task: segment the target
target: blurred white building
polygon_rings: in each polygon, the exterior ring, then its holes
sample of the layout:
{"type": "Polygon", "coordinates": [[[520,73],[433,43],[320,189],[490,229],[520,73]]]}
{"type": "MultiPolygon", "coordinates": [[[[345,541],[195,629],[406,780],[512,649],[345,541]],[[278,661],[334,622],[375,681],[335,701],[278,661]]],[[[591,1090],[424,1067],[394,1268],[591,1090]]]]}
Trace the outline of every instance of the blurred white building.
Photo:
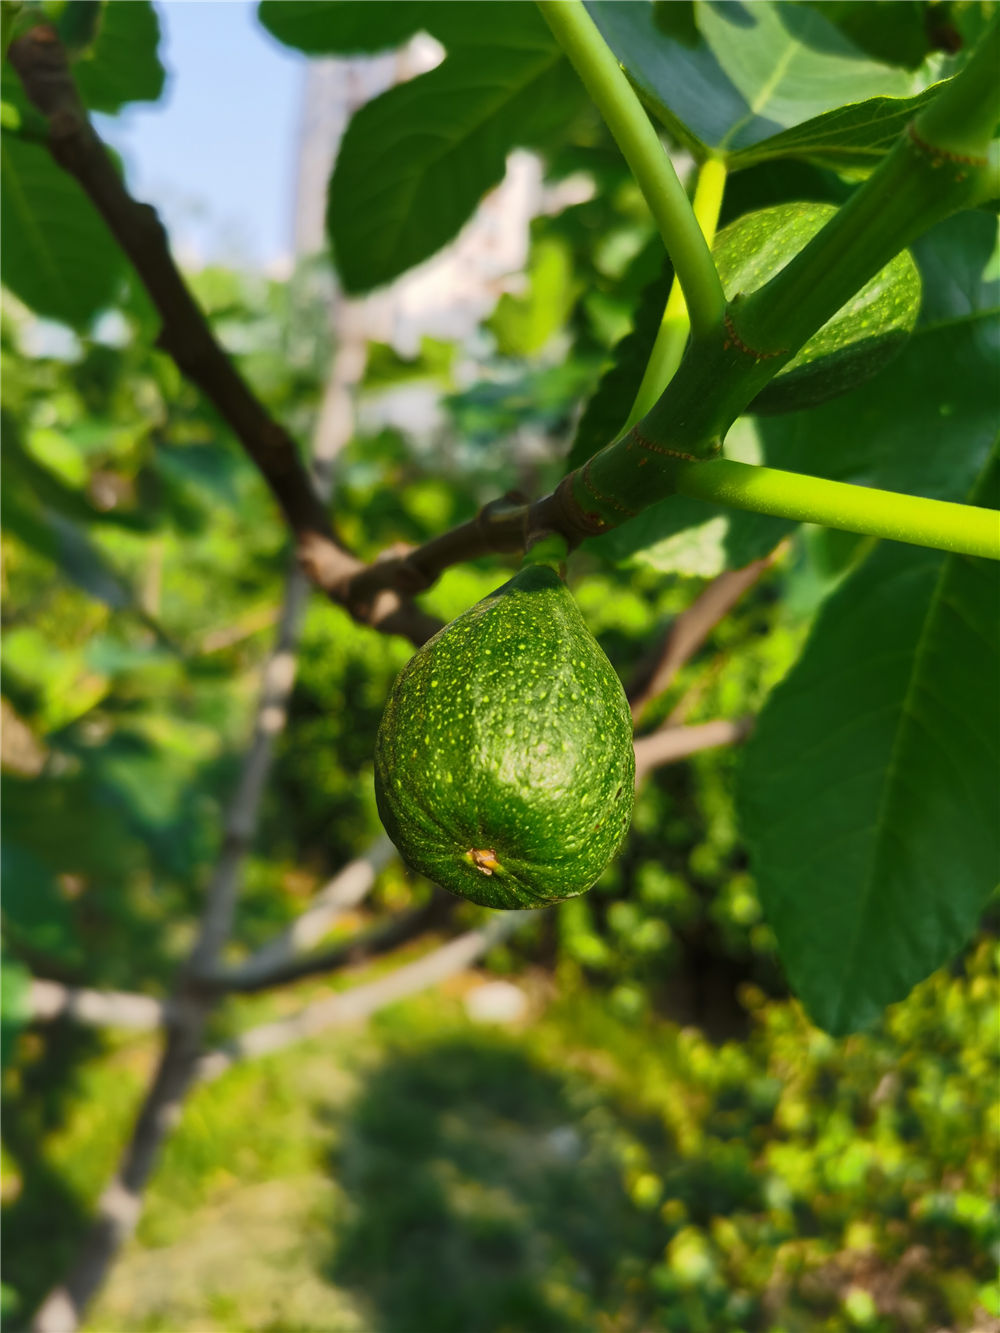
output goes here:
{"type": "MultiPolygon", "coordinates": [[[[526,264],[530,220],[543,206],[542,172],[538,159],[526,151],[511,153],[504,181],[489,194],[456,239],[434,257],[354,306],[364,306],[364,329],[369,338],[392,345],[401,356],[412,357],[418,353],[422,336],[467,342],[504,290],[509,290],[526,264]]],[[[389,87],[434,67],[444,55],[441,46],[423,33],[392,54],[310,61],[307,74],[299,145],[294,232],[295,251],[298,258],[327,248],[324,223],[327,185],[340,140],[354,110],[389,87]]]]}

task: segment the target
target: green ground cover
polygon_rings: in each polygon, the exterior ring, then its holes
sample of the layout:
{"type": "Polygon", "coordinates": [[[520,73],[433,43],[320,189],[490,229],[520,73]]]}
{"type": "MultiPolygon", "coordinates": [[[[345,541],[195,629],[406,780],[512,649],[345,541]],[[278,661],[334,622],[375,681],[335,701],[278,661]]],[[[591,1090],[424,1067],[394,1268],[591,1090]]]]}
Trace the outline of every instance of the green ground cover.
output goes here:
{"type": "MultiPolygon", "coordinates": [[[[577,985],[567,963],[558,995],[542,972],[528,973],[529,1018],[513,1030],[472,1024],[460,1000],[471,976],[391,1009],[365,1031],[341,1032],[233,1071],[194,1094],[157,1170],[137,1237],[86,1322],[89,1333],[534,1333],[751,1330],[786,1333],[989,1328],[1000,1309],[995,1269],[1000,1223],[995,1193],[996,1124],[990,1119],[988,1089],[997,1085],[997,989],[993,946],[983,942],[953,974],[936,974],[870,1034],[836,1042],[807,1024],[795,1002],[769,1000],[748,984],[749,1038],[715,1045],[696,1029],[653,1018],[624,1018],[602,997],[577,985]]],[[[46,1129],[44,1093],[33,1099],[30,1050],[21,1070],[21,1132],[8,1150],[7,1264],[33,1296],[54,1278],[111,1165],[153,1054],[148,1039],[99,1044],[78,1065],[74,1093],[46,1129]],[[64,1191],[64,1208],[53,1210],[52,1181],[64,1191]],[[31,1154],[18,1151],[34,1129],[31,1154]]],[[[231,1021],[261,1015],[260,1000],[231,1021]]]]}

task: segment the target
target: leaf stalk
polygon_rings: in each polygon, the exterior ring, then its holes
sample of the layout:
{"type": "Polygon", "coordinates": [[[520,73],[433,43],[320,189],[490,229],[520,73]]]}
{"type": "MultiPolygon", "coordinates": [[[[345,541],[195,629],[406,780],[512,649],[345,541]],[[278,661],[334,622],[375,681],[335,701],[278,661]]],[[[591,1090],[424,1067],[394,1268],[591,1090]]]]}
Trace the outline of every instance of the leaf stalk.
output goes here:
{"type": "MultiPolygon", "coordinates": [[[[726,307],[722,325],[691,341],[677,371],[651,410],[563,482],[563,491],[583,530],[601,533],[677,490],[678,463],[717,458],[725,432],[806,341],[898,252],[936,223],[958,211],[981,204],[997,188],[984,128],[1000,119],[1000,83],[990,77],[1000,54],[1000,19],[965,68],[941,89],[946,114],[933,114],[938,101],[929,104],[871,176],[790,263],[770,281],[749,295],[738,295],[726,307]],[[971,151],[959,154],[923,139],[929,127],[944,130],[949,141],[971,151]],[[967,114],[971,128],[962,133],[957,122],[967,114]]],[[[802,485],[820,484],[819,479],[802,478],[802,485]]],[[[768,490],[763,486],[758,495],[764,504],[768,490]]],[[[749,489],[726,494],[748,496],[749,489]]]]}
{"type": "Polygon", "coordinates": [[[1000,513],[986,508],[913,496],[723,459],[679,464],[675,470],[675,487],[680,494],[733,507],[881,538],[886,538],[955,553],[1000,560],[1000,513]]]}
{"type": "MultiPolygon", "coordinates": [[[[691,328],[691,323],[683,288],[675,276],[664,311],[662,321],[631,411],[623,429],[628,430],[649,411],[666,388],[682,361],[691,328]]],[[[721,208],[727,173],[725,163],[718,159],[707,159],[699,170],[693,200],[694,215],[709,248],[713,243],[721,208]]]]}
{"type": "Polygon", "coordinates": [[[721,324],[726,300],[709,248],[684,189],[659,138],[629,81],[580,0],[536,0],[539,10],[559,44],[577,72],[618,145],[650,209],[683,291],[696,339],[721,324]]]}

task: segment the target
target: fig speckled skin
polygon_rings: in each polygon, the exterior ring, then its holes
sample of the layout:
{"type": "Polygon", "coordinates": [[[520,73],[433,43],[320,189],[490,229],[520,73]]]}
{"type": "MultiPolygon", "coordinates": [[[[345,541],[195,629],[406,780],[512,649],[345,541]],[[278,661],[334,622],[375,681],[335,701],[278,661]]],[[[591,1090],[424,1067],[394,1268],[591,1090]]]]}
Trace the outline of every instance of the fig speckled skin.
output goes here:
{"type": "Polygon", "coordinates": [[[624,840],[632,815],[635,770],[630,711],[619,679],[584,622],[570,592],[553,568],[529,564],[505,585],[450,623],[415,654],[395,682],[382,719],[375,751],[375,783],[379,813],[390,836],[409,866],[463,897],[493,908],[539,907],[589,890],[624,840]]]}

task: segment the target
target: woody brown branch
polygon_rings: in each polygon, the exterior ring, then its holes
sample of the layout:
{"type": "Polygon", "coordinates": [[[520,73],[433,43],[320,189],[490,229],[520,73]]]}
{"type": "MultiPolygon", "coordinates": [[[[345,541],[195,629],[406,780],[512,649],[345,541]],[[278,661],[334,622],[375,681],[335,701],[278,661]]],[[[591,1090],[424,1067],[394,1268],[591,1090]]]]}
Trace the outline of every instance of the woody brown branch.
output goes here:
{"type": "Polygon", "coordinates": [[[715,628],[764,574],[779,561],[788,548],[787,543],[782,541],[772,552],[740,569],[724,571],[709,583],[692,604],[676,617],[650,655],[641,662],[627,692],[633,719],[637,723],[648,704],[666,690],[683,667],[703,645],[715,628]]]}
{"type": "Polygon", "coordinates": [[[161,317],[158,345],[172,357],[180,369],[213,403],[267,483],[293,533],[298,559],[312,582],[359,620],[387,633],[400,633],[419,645],[441,625],[393,591],[361,602],[349,584],[366,566],[341,543],[289,433],[266,410],[217,341],[172,258],[167,237],[155,209],[132,198],[89,119],[75,87],[63,47],[54,28],[43,23],[13,42],[8,52],[28,97],[49,121],[49,148],[56,162],[79,182],[135,269],[161,317]]]}
{"type": "Polygon", "coordinates": [[[219,344],[171,257],[167,236],[154,208],[132,198],[88,117],[75,87],[64,49],[54,28],[42,23],[12,43],[8,53],[30,100],[49,120],[49,149],[57,162],[81,185],[131,262],[161,317],[158,344],[214,405],[265,479],[294,535],[297,556],[310,581],[359,621],[385,633],[399,633],[419,646],[442,626],[412,603],[410,596],[429,587],[448,566],[486,554],[522,551],[530,538],[549,532],[561,533],[572,546],[602,526],[579,508],[567,479],[555,492],[532,503],[513,505],[506,500],[487,505],[477,518],[446,532],[404,556],[392,553],[368,566],[345,547],[311,484],[292,436],[265,409],[219,344]]]}
{"type": "Polygon", "coordinates": [[[436,889],[427,904],[397,914],[361,933],[323,950],[300,956],[291,956],[282,963],[276,963],[269,969],[223,972],[200,983],[223,993],[254,993],[290,984],[308,977],[329,974],[365,964],[402,946],[431,930],[440,928],[448,923],[458,905],[458,900],[443,890],[436,889]]]}

